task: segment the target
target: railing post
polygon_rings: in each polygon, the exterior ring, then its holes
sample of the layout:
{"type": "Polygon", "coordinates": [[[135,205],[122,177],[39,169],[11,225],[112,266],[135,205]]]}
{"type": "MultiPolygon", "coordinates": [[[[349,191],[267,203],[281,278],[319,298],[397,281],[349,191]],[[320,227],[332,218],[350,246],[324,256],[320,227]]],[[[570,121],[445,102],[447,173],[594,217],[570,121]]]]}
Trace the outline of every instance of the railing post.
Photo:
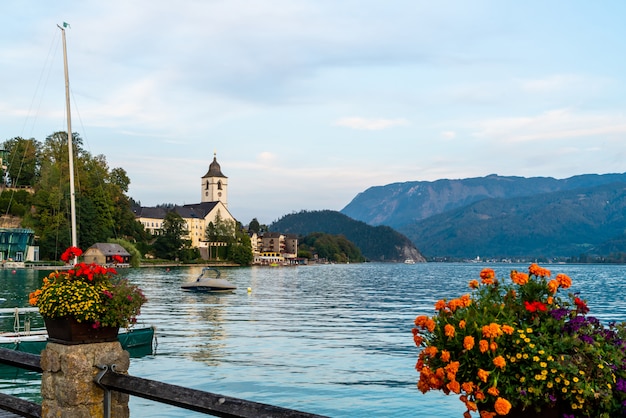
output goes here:
{"type": "Polygon", "coordinates": [[[41,355],[41,367],[43,371],[41,388],[42,396],[42,417],[46,418],[70,416],[80,418],[105,417],[105,400],[109,400],[106,407],[112,416],[118,418],[129,418],[129,412],[128,403],[129,395],[118,392],[109,393],[111,399],[105,399],[106,394],[104,389],[97,383],[97,377],[103,365],[114,365],[117,373],[127,373],[129,365],[129,353],[123,350],[119,341],[88,344],[66,345],[49,342],[41,355]]]}

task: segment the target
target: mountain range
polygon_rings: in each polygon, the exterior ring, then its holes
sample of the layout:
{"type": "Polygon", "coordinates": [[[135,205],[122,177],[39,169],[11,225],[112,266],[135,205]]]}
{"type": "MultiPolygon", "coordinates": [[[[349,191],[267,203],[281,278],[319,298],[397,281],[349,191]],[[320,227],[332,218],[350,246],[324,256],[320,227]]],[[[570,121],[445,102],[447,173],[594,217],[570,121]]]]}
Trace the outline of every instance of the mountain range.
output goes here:
{"type": "Polygon", "coordinates": [[[448,257],[454,258],[497,257],[578,257],[584,254],[605,255],[626,252],[626,173],[620,174],[588,174],[562,179],[547,177],[522,177],[491,175],[484,177],[453,180],[421,181],[406,182],[372,187],[357,195],[341,212],[351,218],[375,226],[389,226],[408,237],[417,248],[429,258],[448,257]]]}

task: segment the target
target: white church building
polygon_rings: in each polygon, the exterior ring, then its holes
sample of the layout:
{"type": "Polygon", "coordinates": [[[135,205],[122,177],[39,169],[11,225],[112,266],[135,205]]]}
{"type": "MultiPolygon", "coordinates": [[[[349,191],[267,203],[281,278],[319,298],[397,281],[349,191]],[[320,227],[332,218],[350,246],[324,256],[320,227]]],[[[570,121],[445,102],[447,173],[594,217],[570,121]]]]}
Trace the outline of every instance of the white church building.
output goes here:
{"type": "Polygon", "coordinates": [[[136,219],[142,224],[147,231],[154,235],[160,234],[165,216],[168,211],[174,211],[184,219],[188,235],[182,238],[191,240],[191,246],[199,249],[202,255],[208,254],[209,243],[205,240],[206,229],[211,222],[215,222],[216,218],[220,217],[222,221],[236,221],[228,210],[228,179],[222,172],[215,154],[206,174],[201,177],[201,203],[176,206],[170,209],[155,207],[141,207],[135,210],[136,219]]]}

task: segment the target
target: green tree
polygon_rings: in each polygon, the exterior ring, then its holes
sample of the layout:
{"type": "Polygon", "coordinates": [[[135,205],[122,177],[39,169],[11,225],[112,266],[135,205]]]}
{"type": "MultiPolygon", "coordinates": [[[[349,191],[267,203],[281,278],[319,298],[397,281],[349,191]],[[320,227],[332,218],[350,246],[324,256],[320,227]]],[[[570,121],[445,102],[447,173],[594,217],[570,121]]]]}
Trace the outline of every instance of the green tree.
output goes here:
{"type": "Polygon", "coordinates": [[[234,241],[228,247],[228,259],[240,265],[250,265],[253,260],[252,247],[249,235],[245,232],[240,224],[239,224],[236,232],[234,241]]]}
{"type": "Polygon", "coordinates": [[[3,142],[3,148],[7,152],[5,164],[7,165],[7,170],[11,186],[34,186],[38,179],[40,164],[40,160],[39,151],[41,147],[40,143],[34,139],[25,139],[20,137],[16,137],[3,142]]]}
{"type": "Polygon", "coordinates": [[[170,211],[166,215],[163,222],[163,233],[157,237],[154,243],[154,248],[156,256],[160,258],[173,260],[180,259],[181,251],[183,251],[190,246],[190,241],[182,238],[188,234],[188,232],[185,227],[185,222],[183,218],[174,211],[170,211]]]}
{"type": "Polygon", "coordinates": [[[257,235],[260,231],[260,225],[257,219],[258,218],[253,218],[250,222],[248,226],[248,230],[251,232],[257,233],[257,235]]]}

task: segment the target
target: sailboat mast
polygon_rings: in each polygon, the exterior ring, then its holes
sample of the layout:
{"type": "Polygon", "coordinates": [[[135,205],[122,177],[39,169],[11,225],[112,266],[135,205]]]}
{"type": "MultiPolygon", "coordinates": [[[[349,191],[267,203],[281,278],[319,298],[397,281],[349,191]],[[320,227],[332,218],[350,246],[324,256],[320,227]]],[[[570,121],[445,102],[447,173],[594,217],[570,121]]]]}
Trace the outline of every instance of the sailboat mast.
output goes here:
{"type": "Polygon", "coordinates": [[[67,54],[65,29],[61,26],[57,25],[62,32],[63,51],[64,63],[65,87],[66,104],[67,126],[67,139],[68,145],[69,167],[70,193],[71,225],[71,238],[73,247],[78,247],[77,235],[76,218],[74,173],[73,152],[72,138],[71,117],[69,81],[67,54]]]}

